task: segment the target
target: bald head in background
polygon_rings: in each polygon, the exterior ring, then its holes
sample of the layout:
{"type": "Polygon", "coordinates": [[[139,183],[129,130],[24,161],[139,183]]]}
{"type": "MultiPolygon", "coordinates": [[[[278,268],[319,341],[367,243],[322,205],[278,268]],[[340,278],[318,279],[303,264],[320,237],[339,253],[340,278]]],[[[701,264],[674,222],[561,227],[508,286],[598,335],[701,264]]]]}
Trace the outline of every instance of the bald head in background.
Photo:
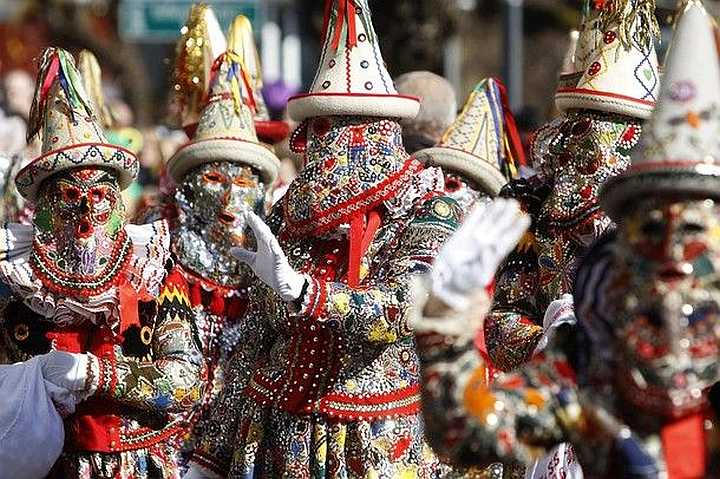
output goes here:
{"type": "Polygon", "coordinates": [[[421,101],[420,112],[416,118],[401,121],[403,132],[403,140],[407,151],[412,154],[422,149],[431,147],[438,143],[446,129],[452,124],[456,117],[458,105],[456,95],[452,85],[444,78],[429,71],[417,71],[407,73],[400,76],[395,80],[396,88],[401,95],[417,96],[421,101]]]}

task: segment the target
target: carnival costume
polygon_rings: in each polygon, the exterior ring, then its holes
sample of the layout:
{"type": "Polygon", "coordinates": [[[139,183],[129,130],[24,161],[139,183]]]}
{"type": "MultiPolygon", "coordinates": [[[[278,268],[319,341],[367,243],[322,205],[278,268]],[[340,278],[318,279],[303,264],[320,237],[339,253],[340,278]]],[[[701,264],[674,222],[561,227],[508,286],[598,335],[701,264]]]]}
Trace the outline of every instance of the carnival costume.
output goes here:
{"type": "Polygon", "coordinates": [[[576,262],[589,245],[611,226],[611,221],[598,205],[598,190],[607,180],[621,173],[629,166],[631,153],[640,138],[642,120],[648,118],[654,106],[659,83],[657,62],[653,41],[658,31],[653,0],[610,0],[602,2],[586,2],[586,11],[575,57],[576,73],[561,77],[555,103],[565,114],[537,130],[531,148],[531,161],[537,175],[511,182],[500,195],[517,199],[534,220],[528,234],[498,272],[493,310],[485,323],[485,342],[494,368],[510,370],[528,360],[545,342],[544,333],[551,334],[553,322],[564,319],[553,315],[561,310],[572,314],[570,295],[576,262]]]}
{"type": "MultiPolygon", "coordinates": [[[[178,215],[172,230],[172,249],[176,256],[182,272],[190,287],[190,299],[209,374],[201,413],[192,420],[194,431],[183,448],[188,455],[196,447],[195,436],[205,429],[230,427],[210,415],[210,408],[225,384],[224,374],[228,360],[235,348],[246,339],[244,319],[249,299],[249,288],[254,277],[250,269],[230,254],[231,247],[247,243],[245,211],[252,211],[264,217],[270,189],[278,174],[279,161],[268,147],[259,142],[254,126],[253,109],[257,104],[259,92],[255,91],[244,60],[249,54],[256,55],[254,44],[248,46],[246,42],[253,39],[245,33],[250,24],[243,16],[235,20],[228,39],[229,50],[216,60],[210,94],[200,120],[194,139],[182,147],[167,163],[167,171],[177,184],[175,203],[178,215]]],[[[230,381],[233,388],[241,391],[247,383],[250,365],[236,359],[230,381]]],[[[215,444],[219,437],[206,434],[197,456],[218,454],[215,444]]]]}
{"type": "Polygon", "coordinates": [[[10,361],[17,362],[39,357],[45,380],[66,391],[77,401],[76,411],[65,420],[66,447],[50,476],[61,478],[177,478],[173,438],[183,429],[177,414],[194,407],[202,395],[202,361],[193,327],[186,283],[170,258],[168,229],[164,221],[141,227],[125,225],[120,193],[136,176],[138,165],[133,153],[108,143],[83,86],[71,55],[62,50],[51,48],[44,52],[30,119],[29,138],[42,130],[43,154],[19,172],[15,180],[20,194],[36,206],[32,225],[7,224],[1,231],[0,275],[3,309],[0,339],[10,361]]]}
{"type": "Polygon", "coordinates": [[[234,450],[216,463],[195,464],[192,477],[232,477],[355,478],[438,477],[445,471],[425,444],[420,416],[419,372],[413,337],[407,326],[411,277],[428,271],[436,251],[457,225],[461,215],[456,203],[443,195],[443,178],[438,168],[425,169],[404,152],[398,119],[417,114],[418,100],[397,95],[383,63],[366,1],[332,0],[326,3],[325,37],[320,66],[311,93],[290,99],[289,112],[302,123],[291,139],[296,151],[303,151],[306,166],[268,220],[269,226],[250,213],[248,220],[257,242],[257,251],[239,250],[235,253],[251,266],[260,280],[252,295],[247,318],[257,319],[255,338],[248,338],[238,356],[242,362],[250,350],[259,357],[243,395],[223,403],[239,406],[214,412],[228,423],[235,420],[235,436],[225,438],[234,450]]]}
{"type": "Polygon", "coordinates": [[[431,439],[437,450],[463,464],[496,461],[530,464],[536,455],[563,441],[572,441],[576,455],[546,464],[548,477],[564,477],[569,471],[558,469],[558,464],[580,462],[586,477],[688,478],[717,477],[719,452],[713,438],[718,407],[714,386],[720,377],[717,359],[720,297],[717,284],[720,259],[718,208],[719,190],[720,70],[711,20],[699,1],[690,0],[678,21],[657,108],[648,124],[630,169],[604,185],[599,197],[605,210],[618,224],[618,231],[595,243],[580,264],[574,291],[579,326],[560,329],[545,353],[512,373],[501,373],[491,385],[485,380],[487,364],[474,348],[472,334],[466,333],[468,317],[423,318],[418,326],[418,342],[423,364],[425,411],[431,439]]]}

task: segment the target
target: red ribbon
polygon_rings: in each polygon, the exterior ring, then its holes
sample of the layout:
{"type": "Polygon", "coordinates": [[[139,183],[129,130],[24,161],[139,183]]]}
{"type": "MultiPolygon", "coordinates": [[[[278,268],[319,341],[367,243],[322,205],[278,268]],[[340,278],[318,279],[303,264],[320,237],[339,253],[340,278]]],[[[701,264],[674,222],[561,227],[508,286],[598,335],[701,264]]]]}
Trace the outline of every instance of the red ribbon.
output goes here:
{"type": "Polygon", "coordinates": [[[381,216],[377,211],[373,210],[368,213],[360,213],[351,219],[348,277],[348,285],[353,288],[358,288],[360,284],[360,268],[362,259],[375,236],[381,224],[381,216]]]}
{"type": "Polygon", "coordinates": [[[54,53],[50,64],[48,68],[41,88],[40,103],[41,105],[45,103],[50,90],[58,76],[60,68],[60,62],[58,52],[54,53]]]}
{"type": "Polygon", "coordinates": [[[130,327],[135,326],[140,327],[141,325],[139,317],[138,304],[138,295],[134,288],[127,281],[123,281],[119,286],[120,326],[120,334],[124,334],[130,327]]]}
{"type": "Polygon", "coordinates": [[[661,440],[669,478],[674,479],[700,478],[706,476],[707,460],[706,434],[704,428],[705,414],[697,413],[665,424],[661,430],[661,440]]]}
{"type": "MultiPolygon", "coordinates": [[[[343,28],[343,23],[347,22],[347,47],[350,48],[357,46],[357,28],[356,23],[357,7],[354,0],[337,0],[337,24],[336,24],[331,45],[333,49],[337,50],[339,46],[343,28]]],[[[329,27],[330,18],[335,0],[326,0],[325,7],[323,27],[323,39],[326,35],[329,27]]]]}
{"type": "Polygon", "coordinates": [[[514,116],[510,107],[507,93],[507,89],[503,82],[498,79],[494,79],[498,86],[500,92],[503,109],[505,125],[508,136],[512,156],[516,159],[518,164],[522,166],[527,166],[526,157],[521,139],[514,116]]]}

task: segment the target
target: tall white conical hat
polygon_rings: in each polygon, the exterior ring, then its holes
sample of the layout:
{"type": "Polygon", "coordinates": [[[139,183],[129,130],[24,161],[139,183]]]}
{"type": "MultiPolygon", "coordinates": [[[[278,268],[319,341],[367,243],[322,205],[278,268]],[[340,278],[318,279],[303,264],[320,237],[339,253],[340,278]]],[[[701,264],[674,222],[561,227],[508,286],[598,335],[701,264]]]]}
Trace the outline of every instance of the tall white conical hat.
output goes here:
{"type": "Polygon", "coordinates": [[[310,117],[350,115],[392,118],[413,118],[419,113],[420,104],[417,98],[399,95],[387,70],[380,50],[377,36],[374,30],[367,0],[326,0],[324,38],[319,67],[309,93],[291,98],[288,105],[290,116],[298,122],[310,117]]]}
{"type": "Polygon", "coordinates": [[[616,113],[643,119],[649,118],[655,104],[659,87],[658,61],[653,42],[659,31],[655,17],[655,0],[607,0],[600,2],[586,1],[586,10],[575,54],[575,73],[562,76],[555,98],[557,107],[562,111],[573,109],[588,109],[616,113]]]}
{"type": "Polygon", "coordinates": [[[699,0],[690,0],[679,18],[666,63],[666,70],[657,107],[643,134],[639,148],[628,171],[607,183],[600,197],[607,212],[616,218],[622,214],[629,202],[640,197],[663,194],[696,195],[703,198],[720,198],[720,66],[712,21],[699,0]]]}

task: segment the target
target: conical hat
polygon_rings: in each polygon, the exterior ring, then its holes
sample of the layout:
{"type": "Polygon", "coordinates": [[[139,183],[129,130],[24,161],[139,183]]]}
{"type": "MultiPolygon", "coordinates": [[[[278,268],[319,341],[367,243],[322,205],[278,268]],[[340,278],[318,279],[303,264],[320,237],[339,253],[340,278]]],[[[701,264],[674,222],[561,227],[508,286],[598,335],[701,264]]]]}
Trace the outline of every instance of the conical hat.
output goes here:
{"type": "Polygon", "coordinates": [[[468,99],[461,113],[444,134],[439,144],[435,147],[423,150],[415,154],[416,158],[427,163],[436,165],[468,177],[484,188],[489,195],[496,196],[507,181],[501,171],[501,166],[504,156],[504,115],[501,97],[497,82],[493,79],[487,79],[479,82],[468,99]]]}
{"type": "Polygon", "coordinates": [[[621,216],[629,201],[639,197],[662,194],[695,195],[706,198],[720,198],[720,67],[711,20],[700,1],[691,0],[678,20],[667,60],[663,83],[657,107],[643,134],[639,148],[628,171],[606,184],[600,195],[606,211],[616,218],[621,216]]]}
{"type": "Polygon", "coordinates": [[[557,107],[562,111],[573,109],[588,109],[616,113],[643,119],[648,118],[654,107],[659,87],[658,64],[653,42],[659,31],[655,18],[655,0],[606,0],[602,3],[596,2],[586,6],[589,12],[584,18],[575,55],[575,74],[563,75],[555,97],[557,107]]]}
{"type": "Polygon", "coordinates": [[[42,181],[58,172],[79,167],[96,166],[108,168],[117,174],[120,186],[124,189],[134,180],[138,170],[138,161],[134,154],[126,149],[109,143],[99,122],[93,106],[86,93],[72,57],[68,52],[55,48],[47,48],[43,55],[29,122],[28,141],[42,130],[42,155],[20,171],[15,179],[18,190],[25,199],[34,200],[42,181]]]}
{"type": "Polygon", "coordinates": [[[178,40],[176,47],[176,55],[174,73],[174,89],[182,109],[180,121],[188,136],[192,137],[202,111],[210,86],[211,69],[216,59],[226,51],[227,45],[223,31],[211,7],[203,3],[192,5],[187,20],[181,31],[181,36],[178,40]]]}
{"type": "Polygon", "coordinates": [[[248,73],[244,70],[238,56],[228,51],[224,56],[218,59],[214,68],[216,77],[214,81],[210,97],[202,113],[196,134],[193,140],[179,149],[167,164],[168,171],[177,182],[181,181],[185,174],[199,165],[220,161],[228,161],[251,166],[259,172],[266,186],[272,185],[277,177],[279,168],[279,161],[269,148],[260,144],[255,130],[252,110],[248,103],[253,94],[248,73]]]}
{"type": "Polygon", "coordinates": [[[93,104],[94,108],[98,115],[104,129],[108,129],[114,126],[114,119],[111,112],[105,102],[102,86],[102,71],[99,63],[96,57],[91,51],[84,49],[78,54],[78,69],[89,99],[93,104]]]}
{"type": "Polygon", "coordinates": [[[254,98],[254,118],[257,134],[261,141],[268,144],[275,144],[286,138],[289,133],[289,126],[284,121],[271,121],[269,113],[262,94],[263,82],[260,60],[253,33],[252,25],[249,19],[243,15],[239,15],[234,19],[228,34],[228,50],[233,51],[242,57],[244,65],[252,81],[252,86],[255,93],[254,98]]]}
{"type": "Polygon", "coordinates": [[[399,95],[385,66],[374,29],[367,0],[326,0],[324,39],[319,67],[309,93],[291,98],[288,105],[289,115],[298,122],[310,117],[346,115],[392,118],[414,118],[419,112],[420,104],[417,98],[399,95]]]}

